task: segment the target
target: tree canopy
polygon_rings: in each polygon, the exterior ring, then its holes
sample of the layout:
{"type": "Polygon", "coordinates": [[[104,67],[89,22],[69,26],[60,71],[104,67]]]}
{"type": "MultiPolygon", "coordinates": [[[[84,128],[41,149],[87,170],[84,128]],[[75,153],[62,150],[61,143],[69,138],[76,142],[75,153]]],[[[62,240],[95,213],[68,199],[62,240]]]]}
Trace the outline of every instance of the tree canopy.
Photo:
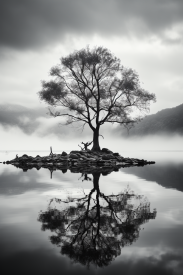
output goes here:
{"type": "Polygon", "coordinates": [[[116,57],[107,49],[103,47],[96,47],[92,49],[87,47],[60,59],[60,64],[51,68],[50,74],[53,78],[49,81],[42,81],[42,89],[39,93],[39,97],[49,105],[53,107],[63,107],[59,110],[50,110],[50,114],[56,117],[58,116],[66,118],[65,123],[68,124],[82,122],[83,127],[87,124],[93,132],[93,150],[100,150],[99,141],[99,131],[101,126],[105,123],[115,123],[126,126],[131,126],[142,119],[139,115],[135,116],[132,114],[136,110],[143,112],[149,110],[149,103],[155,100],[155,95],[147,91],[140,86],[139,76],[133,69],[122,66],[120,60],[116,57]]]}

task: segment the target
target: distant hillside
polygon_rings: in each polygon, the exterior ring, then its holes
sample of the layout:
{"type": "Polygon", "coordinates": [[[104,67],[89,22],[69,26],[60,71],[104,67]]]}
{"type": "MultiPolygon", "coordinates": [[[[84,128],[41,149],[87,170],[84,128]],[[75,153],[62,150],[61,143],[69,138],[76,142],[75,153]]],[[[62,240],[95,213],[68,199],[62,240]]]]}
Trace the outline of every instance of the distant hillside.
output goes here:
{"type": "MultiPolygon", "coordinates": [[[[161,134],[165,133],[166,134],[179,134],[183,135],[183,104],[182,104],[178,106],[177,107],[165,109],[155,114],[146,116],[140,123],[136,124],[136,126],[129,131],[129,136],[136,135],[144,135],[161,134]]],[[[124,133],[125,136],[125,130],[123,133],[124,133]]]]}

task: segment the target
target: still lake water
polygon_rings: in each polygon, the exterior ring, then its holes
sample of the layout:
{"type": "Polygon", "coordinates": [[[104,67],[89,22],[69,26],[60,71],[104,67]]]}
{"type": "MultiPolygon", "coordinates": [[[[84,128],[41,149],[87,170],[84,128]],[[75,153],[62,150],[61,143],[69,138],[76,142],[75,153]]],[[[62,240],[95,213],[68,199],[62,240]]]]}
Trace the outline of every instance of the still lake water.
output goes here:
{"type": "MultiPolygon", "coordinates": [[[[90,206],[88,199],[93,189],[93,175],[84,175],[63,171],[54,171],[51,179],[49,170],[43,169],[38,170],[34,169],[25,172],[13,166],[0,164],[0,271],[2,275],[18,274],[114,274],[178,274],[183,274],[183,152],[127,152],[120,154],[126,157],[135,157],[155,161],[157,164],[140,167],[121,168],[118,172],[112,172],[111,174],[98,176],[100,193],[98,197],[92,193],[90,206]],[[150,202],[150,214],[156,209],[157,213],[154,217],[146,215],[145,220],[141,215],[143,209],[147,209],[150,202]],[[97,231],[99,219],[90,224],[87,215],[92,219],[100,216],[100,230],[97,231]],[[80,233],[73,243],[73,250],[68,248],[68,243],[72,241],[79,231],[80,233]],[[87,221],[84,225],[86,230],[82,232],[84,221],[80,218],[84,216],[87,221]],[[92,249],[94,241],[96,242],[96,254],[92,249]],[[67,234],[63,233],[64,228],[68,228],[67,234]],[[92,210],[87,212],[88,204],[92,210]],[[132,197],[126,196],[133,193],[132,197]],[[65,214],[68,219],[63,219],[65,214]],[[127,225],[130,218],[131,224],[127,225]]],[[[0,161],[10,160],[15,157],[15,152],[0,152],[0,161]]],[[[48,155],[43,152],[23,152],[32,155],[48,155]]]]}

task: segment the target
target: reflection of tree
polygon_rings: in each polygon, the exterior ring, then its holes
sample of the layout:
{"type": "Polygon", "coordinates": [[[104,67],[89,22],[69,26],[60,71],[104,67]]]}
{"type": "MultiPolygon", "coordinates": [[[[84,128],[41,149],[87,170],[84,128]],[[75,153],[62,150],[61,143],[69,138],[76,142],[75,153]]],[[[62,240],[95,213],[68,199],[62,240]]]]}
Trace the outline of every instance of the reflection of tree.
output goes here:
{"type": "Polygon", "coordinates": [[[116,195],[104,195],[104,193],[100,192],[99,183],[100,173],[95,173],[93,176],[93,188],[88,195],[86,194],[81,198],[69,198],[65,201],[57,198],[51,200],[47,211],[41,212],[38,219],[42,224],[42,229],[44,230],[48,229],[55,233],[55,234],[50,237],[51,242],[61,247],[61,253],[67,255],[75,262],[79,262],[89,267],[90,264],[94,264],[100,267],[108,265],[112,260],[120,254],[121,248],[127,245],[131,245],[139,237],[140,225],[156,216],[156,211],[150,213],[150,204],[141,196],[136,195],[127,190],[123,193],[116,195]]]}

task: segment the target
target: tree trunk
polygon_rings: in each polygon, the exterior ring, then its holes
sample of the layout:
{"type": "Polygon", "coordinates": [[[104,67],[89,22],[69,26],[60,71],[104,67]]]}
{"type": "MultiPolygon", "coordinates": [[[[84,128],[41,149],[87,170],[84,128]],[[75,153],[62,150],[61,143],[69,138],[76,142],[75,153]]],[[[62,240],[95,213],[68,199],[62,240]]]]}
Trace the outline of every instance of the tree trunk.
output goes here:
{"type": "Polygon", "coordinates": [[[92,151],[100,151],[99,140],[99,130],[97,127],[93,132],[93,144],[92,151]]]}

